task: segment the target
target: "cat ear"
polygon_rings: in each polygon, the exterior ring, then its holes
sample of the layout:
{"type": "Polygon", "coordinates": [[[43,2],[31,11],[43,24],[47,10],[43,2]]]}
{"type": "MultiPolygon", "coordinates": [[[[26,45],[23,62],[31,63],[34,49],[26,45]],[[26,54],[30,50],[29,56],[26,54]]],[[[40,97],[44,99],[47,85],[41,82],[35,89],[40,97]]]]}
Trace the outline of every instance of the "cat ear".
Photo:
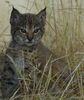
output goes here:
{"type": "Polygon", "coordinates": [[[45,22],[46,18],[46,6],[44,9],[40,11],[37,15],[38,16],[40,21],[43,22],[41,21],[45,22]]]}
{"type": "Polygon", "coordinates": [[[13,7],[10,18],[10,24],[14,24],[14,25],[19,23],[20,21],[20,17],[21,15],[19,11],[13,7]]]}

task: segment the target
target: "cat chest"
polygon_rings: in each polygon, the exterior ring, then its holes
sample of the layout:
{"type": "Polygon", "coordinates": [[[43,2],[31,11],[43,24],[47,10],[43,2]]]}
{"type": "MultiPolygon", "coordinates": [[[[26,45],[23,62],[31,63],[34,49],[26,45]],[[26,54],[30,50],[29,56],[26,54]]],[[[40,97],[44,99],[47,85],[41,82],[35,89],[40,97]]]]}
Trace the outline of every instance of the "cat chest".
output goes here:
{"type": "Polygon", "coordinates": [[[32,65],[37,65],[38,64],[38,60],[39,58],[37,52],[38,51],[33,51],[35,52],[24,52],[24,59],[25,63],[34,64],[32,65]]]}
{"type": "Polygon", "coordinates": [[[19,65],[19,67],[24,69],[25,68],[29,68],[30,67],[39,65],[40,61],[39,63],[39,57],[37,51],[31,52],[29,52],[26,50],[22,51],[19,51],[17,55],[16,53],[15,61],[17,65],[18,67],[19,65]]]}

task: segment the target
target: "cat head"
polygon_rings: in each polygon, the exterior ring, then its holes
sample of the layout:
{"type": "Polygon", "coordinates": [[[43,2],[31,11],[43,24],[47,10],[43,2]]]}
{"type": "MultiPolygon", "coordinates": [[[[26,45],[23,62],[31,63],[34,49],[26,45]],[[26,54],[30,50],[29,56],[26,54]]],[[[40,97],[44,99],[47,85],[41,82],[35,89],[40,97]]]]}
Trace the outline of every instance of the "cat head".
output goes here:
{"type": "Polygon", "coordinates": [[[21,13],[16,9],[14,7],[11,13],[10,20],[11,28],[11,32],[13,41],[14,41],[19,45],[32,46],[38,44],[41,40],[42,37],[44,33],[45,28],[46,16],[46,8],[42,10],[37,14],[28,13],[24,13],[24,14],[21,13]]]}

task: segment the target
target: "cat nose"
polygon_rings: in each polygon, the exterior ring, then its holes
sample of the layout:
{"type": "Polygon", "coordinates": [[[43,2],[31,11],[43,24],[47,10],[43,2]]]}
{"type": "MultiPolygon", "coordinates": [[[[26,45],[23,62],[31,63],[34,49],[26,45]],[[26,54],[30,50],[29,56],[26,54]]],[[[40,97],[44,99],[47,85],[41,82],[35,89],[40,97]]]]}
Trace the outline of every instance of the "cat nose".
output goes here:
{"type": "Polygon", "coordinates": [[[34,37],[29,37],[28,35],[27,39],[28,37],[29,42],[31,42],[33,38],[34,37]]]}
{"type": "Polygon", "coordinates": [[[33,38],[32,38],[27,39],[31,42],[33,38]]]}

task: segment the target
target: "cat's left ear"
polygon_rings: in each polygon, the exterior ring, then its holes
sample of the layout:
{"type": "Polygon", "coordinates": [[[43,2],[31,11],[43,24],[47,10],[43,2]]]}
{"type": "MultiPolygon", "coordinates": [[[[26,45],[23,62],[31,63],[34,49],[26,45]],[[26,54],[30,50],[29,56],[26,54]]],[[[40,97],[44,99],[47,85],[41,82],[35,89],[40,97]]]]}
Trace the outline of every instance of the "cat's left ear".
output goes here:
{"type": "Polygon", "coordinates": [[[44,9],[40,11],[37,15],[38,16],[40,21],[43,22],[45,22],[46,18],[46,6],[44,9]]]}

